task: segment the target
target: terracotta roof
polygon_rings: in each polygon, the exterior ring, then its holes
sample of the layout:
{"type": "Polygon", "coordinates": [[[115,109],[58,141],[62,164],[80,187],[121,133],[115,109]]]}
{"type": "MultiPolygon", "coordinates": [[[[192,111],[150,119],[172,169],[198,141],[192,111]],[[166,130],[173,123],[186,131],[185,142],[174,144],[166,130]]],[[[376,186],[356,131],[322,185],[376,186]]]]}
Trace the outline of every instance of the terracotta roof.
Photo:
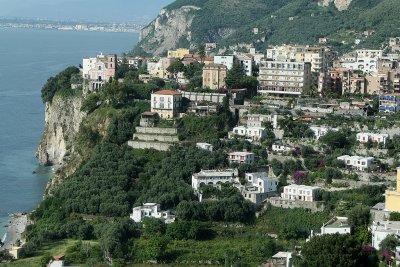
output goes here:
{"type": "Polygon", "coordinates": [[[177,91],[171,90],[162,90],[160,91],[155,92],[152,94],[165,95],[180,95],[182,94],[177,91]]]}

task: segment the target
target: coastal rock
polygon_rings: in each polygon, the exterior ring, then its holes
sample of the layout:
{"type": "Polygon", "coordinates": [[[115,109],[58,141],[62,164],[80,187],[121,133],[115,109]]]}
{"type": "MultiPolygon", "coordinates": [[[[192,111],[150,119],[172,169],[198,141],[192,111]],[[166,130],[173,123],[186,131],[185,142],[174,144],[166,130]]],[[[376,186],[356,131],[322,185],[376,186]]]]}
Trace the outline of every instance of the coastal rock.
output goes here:
{"type": "Polygon", "coordinates": [[[201,8],[194,6],[183,6],[179,8],[171,10],[163,9],[160,12],[157,18],[142,30],[140,34],[140,42],[138,45],[144,52],[159,55],[169,49],[172,49],[179,46],[180,43],[185,42],[190,43],[191,39],[191,34],[190,30],[195,15],[195,11],[201,8]]]}
{"type": "Polygon", "coordinates": [[[353,0],[319,0],[318,3],[321,6],[328,6],[332,3],[334,3],[334,4],[339,11],[342,11],[347,10],[352,1],[353,0]]]}
{"type": "Polygon", "coordinates": [[[71,154],[73,149],[73,141],[74,137],[79,130],[79,126],[86,115],[81,109],[83,99],[79,97],[65,97],[55,96],[51,103],[46,103],[45,110],[45,129],[37,150],[36,155],[41,165],[52,165],[58,168],[63,166],[66,162],[66,155],[71,154]]]}

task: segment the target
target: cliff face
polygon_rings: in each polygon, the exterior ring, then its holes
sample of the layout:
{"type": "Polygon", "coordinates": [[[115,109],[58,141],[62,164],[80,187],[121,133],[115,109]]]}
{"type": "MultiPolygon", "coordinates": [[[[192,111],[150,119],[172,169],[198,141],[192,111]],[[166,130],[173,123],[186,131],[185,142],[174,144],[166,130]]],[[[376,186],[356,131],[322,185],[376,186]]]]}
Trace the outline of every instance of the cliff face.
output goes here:
{"type": "Polygon", "coordinates": [[[46,103],[45,110],[45,129],[37,150],[36,155],[41,165],[53,165],[58,168],[63,166],[68,161],[68,155],[72,155],[74,148],[73,140],[79,129],[79,127],[86,114],[81,111],[82,98],[72,97],[69,98],[54,96],[52,103],[46,103]]]}
{"type": "Polygon", "coordinates": [[[190,30],[194,16],[194,11],[201,9],[195,6],[184,6],[173,10],[162,9],[158,17],[141,31],[140,38],[140,42],[138,46],[142,48],[144,52],[150,53],[155,55],[159,55],[165,51],[177,47],[179,43],[186,42],[190,43],[191,39],[191,34],[190,30]]]}
{"type": "Polygon", "coordinates": [[[319,5],[324,6],[328,6],[332,3],[334,3],[334,4],[339,11],[342,11],[347,10],[352,1],[353,0],[319,0],[319,5]]]}

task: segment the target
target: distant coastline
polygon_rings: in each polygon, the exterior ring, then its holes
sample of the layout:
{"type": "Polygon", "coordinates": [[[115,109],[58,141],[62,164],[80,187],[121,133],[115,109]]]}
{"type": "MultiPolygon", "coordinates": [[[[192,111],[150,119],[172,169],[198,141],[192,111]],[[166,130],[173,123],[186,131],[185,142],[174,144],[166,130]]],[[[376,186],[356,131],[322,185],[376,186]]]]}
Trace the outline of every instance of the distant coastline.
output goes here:
{"type": "Polygon", "coordinates": [[[136,33],[140,32],[143,27],[144,26],[139,24],[130,22],[122,23],[93,22],[71,21],[54,21],[38,19],[18,19],[0,18],[0,28],[27,29],[45,29],[49,30],[72,31],[80,31],[103,32],[115,32],[130,33],[128,32],[136,33]]]}

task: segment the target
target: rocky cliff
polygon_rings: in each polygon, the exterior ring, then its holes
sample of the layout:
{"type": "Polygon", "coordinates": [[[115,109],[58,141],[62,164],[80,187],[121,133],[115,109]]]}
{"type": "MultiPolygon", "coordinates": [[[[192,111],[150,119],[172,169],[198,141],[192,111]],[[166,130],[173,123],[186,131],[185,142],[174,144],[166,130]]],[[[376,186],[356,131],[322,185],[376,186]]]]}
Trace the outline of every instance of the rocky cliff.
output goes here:
{"type": "Polygon", "coordinates": [[[51,103],[46,103],[45,110],[45,129],[37,150],[36,155],[41,165],[52,165],[57,168],[62,167],[67,163],[69,155],[71,155],[74,151],[74,146],[73,141],[75,136],[79,130],[79,127],[86,114],[81,111],[82,98],[78,97],[63,97],[55,96],[51,103]]]}
{"type": "Polygon", "coordinates": [[[190,28],[193,21],[194,15],[193,11],[201,9],[194,6],[183,6],[179,8],[171,10],[163,9],[160,12],[157,18],[142,30],[140,36],[140,40],[143,45],[141,47],[144,52],[158,55],[169,49],[175,48],[181,43],[191,43],[191,35],[190,28]]]}
{"type": "Polygon", "coordinates": [[[319,0],[318,4],[322,6],[328,6],[332,3],[334,3],[334,4],[339,11],[342,11],[347,10],[352,1],[353,0],[319,0]]]}

